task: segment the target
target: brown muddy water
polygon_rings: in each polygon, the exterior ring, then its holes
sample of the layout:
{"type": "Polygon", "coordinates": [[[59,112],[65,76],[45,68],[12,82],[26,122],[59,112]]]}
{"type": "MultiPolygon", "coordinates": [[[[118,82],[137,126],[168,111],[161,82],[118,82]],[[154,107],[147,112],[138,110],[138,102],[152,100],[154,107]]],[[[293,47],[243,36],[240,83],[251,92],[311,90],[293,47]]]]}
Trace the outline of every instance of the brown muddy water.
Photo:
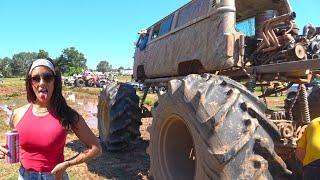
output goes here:
{"type": "Polygon", "coordinates": [[[9,105],[4,104],[0,104],[0,110],[4,112],[5,114],[5,121],[7,125],[9,124],[9,120],[12,114],[12,107],[7,106],[9,105]]]}
{"type": "MultiPolygon", "coordinates": [[[[85,120],[90,128],[98,129],[97,128],[97,114],[98,96],[88,95],[84,93],[72,92],[66,91],[68,92],[63,92],[63,94],[69,106],[70,106],[74,109],[81,115],[82,115],[85,120]]],[[[14,102],[5,104],[0,101],[0,111],[4,112],[5,120],[6,124],[8,124],[11,116],[12,112],[13,109],[22,105],[27,102],[26,101],[22,103],[16,103],[14,102]]]]}
{"type": "Polygon", "coordinates": [[[98,126],[97,115],[98,96],[89,95],[82,93],[68,92],[64,92],[64,96],[68,104],[74,109],[81,114],[87,123],[90,128],[95,128],[96,130],[98,126]]]}

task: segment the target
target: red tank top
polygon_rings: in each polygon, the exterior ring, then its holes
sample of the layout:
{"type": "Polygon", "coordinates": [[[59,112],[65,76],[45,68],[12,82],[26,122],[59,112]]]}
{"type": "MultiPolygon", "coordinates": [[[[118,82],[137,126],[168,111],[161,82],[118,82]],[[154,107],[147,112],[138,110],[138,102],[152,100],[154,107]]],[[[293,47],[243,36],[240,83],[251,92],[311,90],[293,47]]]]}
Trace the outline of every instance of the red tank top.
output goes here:
{"type": "Polygon", "coordinates": [[[59,163],[64,162],[64,157],[63,152],[66,140],[66,136],[67,134],[64,128],[60,123],[58,119],[54,114],[50,112],[46,115],[41,117],[33,115],[32,109],[33,105],[31,104],[27,111],[17,125],[16,128],[19,134],[20,148],[20,161],[25,169],[32,171],[41,172],[49,172],[59,163]]]}

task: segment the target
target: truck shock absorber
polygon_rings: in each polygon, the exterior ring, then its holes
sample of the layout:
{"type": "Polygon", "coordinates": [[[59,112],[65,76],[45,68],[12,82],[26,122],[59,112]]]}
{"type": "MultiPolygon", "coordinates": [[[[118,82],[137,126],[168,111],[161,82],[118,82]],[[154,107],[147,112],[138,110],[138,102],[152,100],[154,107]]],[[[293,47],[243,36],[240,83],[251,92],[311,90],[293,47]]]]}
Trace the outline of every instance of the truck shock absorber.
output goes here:
{"type": "Polygon", "coordinates": [[[301,111],[302,117],[302,119],[301,119],[304,124],[309,124],[310,122],[310,115],[307,94],[306,86],[303,84],[301,84],[299,90],[299,103],[301,111]]]}
{"type": "Polygon", "coordinates": [[[249,91],[253,93],[255,91],[256,85],[256,69],[253,69],[253,73],[251,74],[250,74],[243,68],[242,70],[246,73],[249,78],[248,82],[246,83],[246,87],[249,91]]]}

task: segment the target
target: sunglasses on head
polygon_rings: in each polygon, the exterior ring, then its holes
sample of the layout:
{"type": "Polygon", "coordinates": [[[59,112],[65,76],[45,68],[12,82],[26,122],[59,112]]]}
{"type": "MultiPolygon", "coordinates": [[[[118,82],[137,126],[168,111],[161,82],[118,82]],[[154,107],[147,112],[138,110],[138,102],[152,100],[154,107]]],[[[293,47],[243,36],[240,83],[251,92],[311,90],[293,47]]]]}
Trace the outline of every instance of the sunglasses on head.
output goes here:
{"type": "Polygon", "coordinates": [[[34,85],[35,84],[36,84],[40,82],[41,80],[41,78],[44,82],[49,83],[53,81],[55,76],[51,73],[44,73],[40,75],[35,75],[30,78],[30,79],[34,85]]]}

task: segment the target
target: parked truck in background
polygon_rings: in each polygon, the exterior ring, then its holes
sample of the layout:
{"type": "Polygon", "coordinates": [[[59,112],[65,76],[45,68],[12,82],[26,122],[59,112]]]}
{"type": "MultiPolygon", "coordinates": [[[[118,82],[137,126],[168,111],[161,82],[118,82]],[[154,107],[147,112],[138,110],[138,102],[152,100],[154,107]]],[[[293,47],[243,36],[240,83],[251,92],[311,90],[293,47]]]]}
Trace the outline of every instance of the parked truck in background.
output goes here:
{"type": "MultiPolygon", "coordinates": [[[[290,5],[288,0],[193,0],[140,33],[134,56],[133,78],[146,86],[159,86],[158,101],[152,109],[153,124],[149,127],[150,143],[147,151],[150,157],[150,173],[156,179],[265,179],[292,178],[302,170],[294,156],[297,141],[312,118],[320,114],[307,105],[314,102],[308,101],[305,84],[311,81],[312,71],[320,69],[320,29],[309,24],[304,27],[303,34],[299,34],[299,30],[294,20],[296,16],[290,5]],[[260,98],[288,89],[294,83],[299,84],[299,89],[294,98],[287,102],[285,111],[271,111],[260,98]],[[253,94],[256,87],[276,82],[286,82],[289,86],[262,94],[259,98],[253,94]]],[[[102,91],[99,99],[98,122],[100,139],[107,150],[114,151],[124,150],[140,136],[139,127],[141,123],[141,109],[145,110],[143,104],[147,91],[140,103],[133,88],[126,84],[112,84],[102,91]]]]}

